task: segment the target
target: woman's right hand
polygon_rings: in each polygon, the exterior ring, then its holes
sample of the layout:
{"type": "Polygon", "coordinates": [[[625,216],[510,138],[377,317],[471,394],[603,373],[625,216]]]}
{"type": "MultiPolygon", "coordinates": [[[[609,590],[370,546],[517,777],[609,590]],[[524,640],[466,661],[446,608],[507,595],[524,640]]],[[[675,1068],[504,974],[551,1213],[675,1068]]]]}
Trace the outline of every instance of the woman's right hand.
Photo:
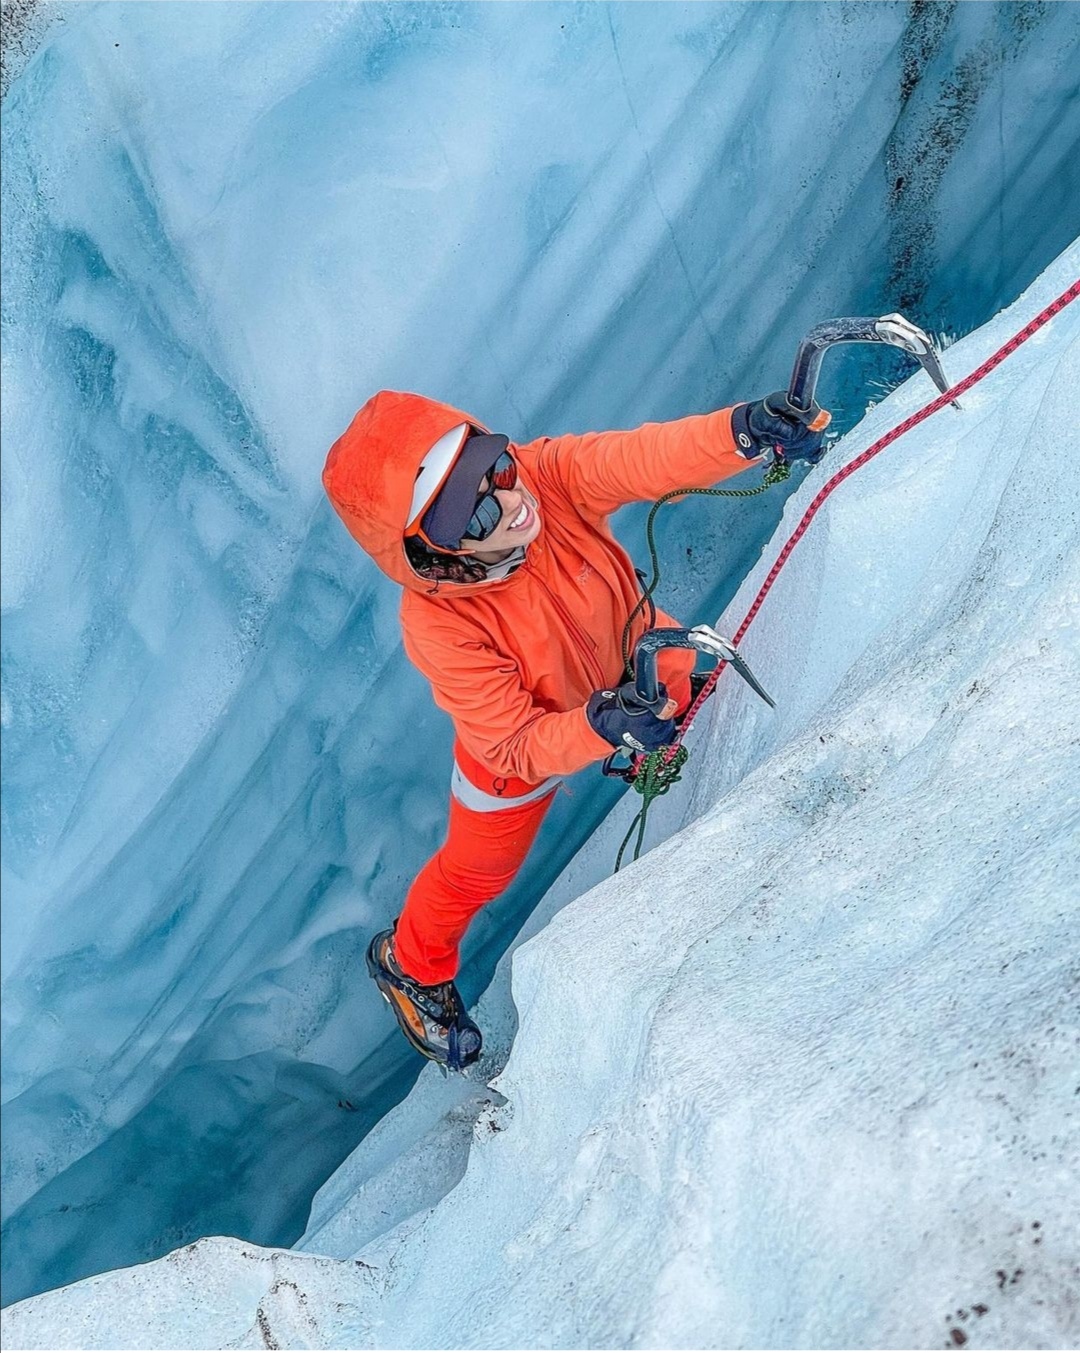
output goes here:
{"type": "Polygon", "coordinates": [[[616,689],[593,692],[586,706],[586,715],[593,730],[617,749],[627,749],[640,753],[656,750],[675,741],[676,732],[675,719],[659,717],[658,713],[669,705],[667,691],[661,683],[657,700],[650,704],[640,699],[631,680],[616,689]]]}

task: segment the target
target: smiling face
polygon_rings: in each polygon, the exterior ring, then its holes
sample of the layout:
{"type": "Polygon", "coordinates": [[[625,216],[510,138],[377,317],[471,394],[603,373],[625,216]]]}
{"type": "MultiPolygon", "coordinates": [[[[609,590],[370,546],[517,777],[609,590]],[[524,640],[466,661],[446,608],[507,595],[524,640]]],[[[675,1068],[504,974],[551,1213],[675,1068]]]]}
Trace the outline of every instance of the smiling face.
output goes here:
{"type": "MultiPolygon", "coordinates": [[[[522,485],[520,478],[512,489],[495,489],[495,496],[502,513],[498,526],[471,554],[482,563],[497,563],[509,556],[516,548],[526,546],[538,537],[541,525],[537,498],[522,485]]],[[[478,494],[484,494],[489,488],[489,480],[486,475],[479,486],[478,494]]],[[[466,537],[461,543],[466,550],[470,543],[466,537]]]]}

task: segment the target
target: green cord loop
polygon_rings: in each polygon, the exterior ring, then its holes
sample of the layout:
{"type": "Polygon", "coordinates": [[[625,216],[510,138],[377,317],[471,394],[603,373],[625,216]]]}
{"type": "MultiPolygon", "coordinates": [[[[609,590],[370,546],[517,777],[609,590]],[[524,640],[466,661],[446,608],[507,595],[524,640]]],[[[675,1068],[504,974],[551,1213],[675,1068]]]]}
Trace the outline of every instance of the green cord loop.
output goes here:
{"type": "MultiPolygon", "coordinates": [[[[776,460],[768,469],[762,482],[757,488],[743,490],[686,488],[670,491],[655,502],[647,519],[646,533],[653,574],[627,621],[622,635],[622,652],[627,679],[634,679],[629,640],[634,621],[647,604],[652,604],[653,594],[660,581],[661,571],[654,533],[654,520],[659,509],[667,502],[690,495],[738,498],[753,497],[788,479],[791,469],[785,461],[776,460]]],[[[664,750],[650,752],[640,762],[631,784],[642,796],[642,805],[619,849],[614,871],[619,872],[625,851],[636,828],[637,834],[633,859],[638,860],[643,845],[649,807],[654,799],[664,794],[681,779],[681,771],[689,755],[688,749],[680,742],[666,761],[664,750]]]]}
{"type": "Polygon", "coordinates": [[[689,755],[688,749],[680,743],[669,760],[665,761],[663,749],[648,753],[642,760],[635,778],[631,781],[633,788],[642,795],[643,803],[619,849],[614,872],[620,869],[624,852],[636,827],[638,834],[633,859],[638,860],[643,843],[648,810],[653,800],[667,793],[673,785],[681,779],[681,770],[689,755]]]}
{"type": "Polygon", "coordinates": [[[791,469],[785,461],[774,461],[767,471],[761,484],[753,489],[719,489],[683,488],[672,491],[656,500],[647,519],[646,534],[652,569],[652,577],[643,590],[641,597],[630,614],[624,628],[621,645],[626,678],[633,679],[629,638],[634,621],[646,605],[652,602],[653,595],[660,579],[661,571],[654,533],[654,523],[657,512],[665,504],[673,500],[692,495],[735,498],[747,498],[756,496],[789,478],[791,469]]]}

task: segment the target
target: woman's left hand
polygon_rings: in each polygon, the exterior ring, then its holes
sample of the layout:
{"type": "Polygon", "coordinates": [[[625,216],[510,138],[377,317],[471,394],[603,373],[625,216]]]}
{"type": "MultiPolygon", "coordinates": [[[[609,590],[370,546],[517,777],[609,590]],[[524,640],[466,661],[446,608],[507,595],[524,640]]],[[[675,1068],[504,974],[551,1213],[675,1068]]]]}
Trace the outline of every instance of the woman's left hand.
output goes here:
{"type": "Polygon", "coordinates": [[[815,404],[805,411],[796,409],[789,403],[785,392],[779,391],[757,401],[736,406],[732,412],[732,428],[740,453],[752,458],[771,449],[780,458],[786,460],[801,459],[815,465],[824,456],[824,433],[831,416],[815,404]]]}

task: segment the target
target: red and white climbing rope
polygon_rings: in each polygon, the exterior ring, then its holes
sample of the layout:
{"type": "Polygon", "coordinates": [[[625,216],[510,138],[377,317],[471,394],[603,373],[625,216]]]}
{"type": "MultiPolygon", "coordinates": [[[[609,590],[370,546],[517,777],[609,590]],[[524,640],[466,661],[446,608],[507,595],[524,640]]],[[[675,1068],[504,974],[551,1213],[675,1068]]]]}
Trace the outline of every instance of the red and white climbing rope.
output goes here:
{"type": "MultiPolygon", "coordinates": [[[[1080,296],[1080,280],[1077,280],[989,358],[956,385],[904,420],[831,477],[810,503],[792,534],[785,543],[733,638],[736,648],[747,632],[781,571],[822,505],[839,485],[888,446],[936,412],[946,406],[972,388],[1068,305],[1080,296]]],[[[721,662],[712,673],[683,720],[683,727],[687,729],[712,691],[725,664],[721,662]]],[[[675,755],[675,745],[664,752],[665,762],[675,755]]]]}

